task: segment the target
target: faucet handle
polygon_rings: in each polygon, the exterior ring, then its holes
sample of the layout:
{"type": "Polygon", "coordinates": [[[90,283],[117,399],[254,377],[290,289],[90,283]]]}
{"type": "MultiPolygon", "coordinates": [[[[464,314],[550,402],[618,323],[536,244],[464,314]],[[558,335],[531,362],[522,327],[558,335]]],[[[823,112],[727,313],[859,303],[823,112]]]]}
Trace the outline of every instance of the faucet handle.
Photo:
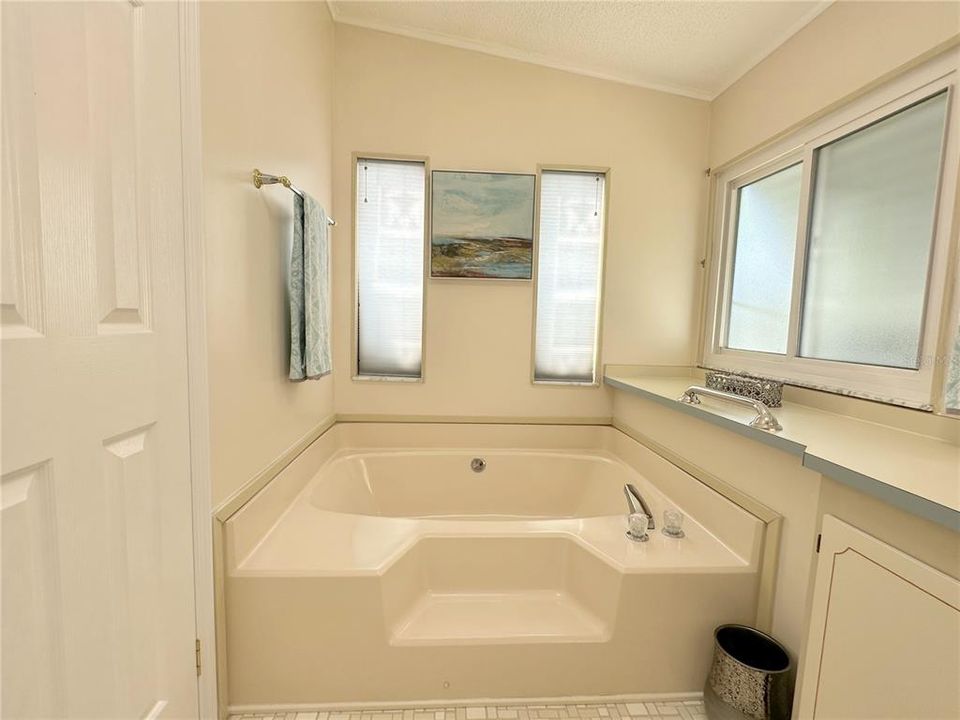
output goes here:
{"type": "Polygon", "coordinates": [[[662,531],[665,535],[676,538],[682,538],[685,534],[682,528],[684,516],[680,511],[674,508],[670,508],[664,511],[664,526],[662,531]]]}
{"type": "Polygon", "coordinates": [[[649,519],[647,515],[640,513],[631,513],[628,518],[628,525],[627,536],[632,540],[639,542],[645,542],[649,540],[647,532],[649,528],[649,519]]]}

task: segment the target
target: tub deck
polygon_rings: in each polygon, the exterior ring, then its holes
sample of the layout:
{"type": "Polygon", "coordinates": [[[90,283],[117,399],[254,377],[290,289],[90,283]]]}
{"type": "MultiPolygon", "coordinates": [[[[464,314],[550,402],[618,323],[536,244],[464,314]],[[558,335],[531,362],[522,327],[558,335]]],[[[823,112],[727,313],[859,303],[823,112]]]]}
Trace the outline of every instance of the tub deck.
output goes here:
{"type": "MultiPolygon", "coordinates": [[[[515,516],[505,520],[502,514],[410,517],[331,511],[316,503],[317,488],[329,480],[322,472],[316,474],[272,528],[245,557],[228,556],[231,572],[237,576],[283,573],[327,575],[381,575],[400,557],[424,537],[495,537],[562,536],[572,540],[623,573],[702,571],[733,572],[750,570],[750,559],[737,553],[695,519],[687,515],[684,522],[685,538],[670,538],[659,532],[664,508],[676,506],[643,477],[629,471],[609,452],[588,453],[529,453],[537,457],[588,459],[616,465],[623,473],[622,479],[637,484],[647,501],[658,524],[647,543],[637,543],[626,537],[626,505],[618,479],[607,479],[608,506],[618,508],[615,514],[584,517],[515,516]]],[[[346,460],[412,456],[410,452],[368,453],[346,450],[331,458],[331,464],[346,460]]],[[[467,463],[473,455],[493,457],[499,450],[456,451],[455,456],[467,463]]],[[[483,484],[485,478],[470,481],[483,484]]]]}

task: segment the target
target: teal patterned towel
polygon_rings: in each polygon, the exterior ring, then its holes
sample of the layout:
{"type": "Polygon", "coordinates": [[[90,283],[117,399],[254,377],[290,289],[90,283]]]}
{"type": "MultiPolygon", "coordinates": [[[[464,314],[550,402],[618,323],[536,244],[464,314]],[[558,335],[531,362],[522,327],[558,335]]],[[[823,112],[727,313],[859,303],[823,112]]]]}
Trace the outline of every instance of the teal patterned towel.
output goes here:
{"type": "Polygon", "coordinates": [[[310,196],[301,197],[294,192],[294,210],[293,239],[290,262],[289,285],[290,316],[291,322],[290,380],[295,381],[319,378],[331,372],[329,313],[329,272],[328,225],[325,210],[310,196]]]}

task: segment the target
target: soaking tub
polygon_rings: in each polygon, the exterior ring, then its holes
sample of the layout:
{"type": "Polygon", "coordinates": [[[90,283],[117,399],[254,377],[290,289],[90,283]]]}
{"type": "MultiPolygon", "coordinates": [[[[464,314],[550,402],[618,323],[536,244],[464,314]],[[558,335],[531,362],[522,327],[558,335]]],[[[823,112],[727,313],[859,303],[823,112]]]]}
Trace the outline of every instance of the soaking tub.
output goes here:
{"type": "Polygon", "coordinates": [[[423,450],[416,451],[364,452],[347,454],[332,461],[311,493],[310,502],[316,507],[334,512],[385,517],[460,520],[506,520],[579,518],[623,514],[625,506],[621,487],[634,479],[623,465],[601,455],[552,452],[494,450],[478,454],[451,450],[423,450]]]}
{"type": "Polygon", "coordinates": [[[762,523],[611,428],[553,430],[578,442],[563,450],[549,428],[525,428],[514,435],[512,448],[500,429],[473,426],[455,432],[420,428],[421,448],[391,447],[404,438],[401,429],[337,425],[226,523],[226,615],[230,706],[235,710],[273,709],[298,704],[597,695],[697,691],[710,661],[712,627],[722,622],[754,621],[762,523]],[[658,525],[644,544],[626,538],[625,483],[633,483],[648,502],[658,525]],[[682,540],[665,536],[658,527],[667,506],[687,511],[682,540]],[[663,475],[663,484],[680,497],[670,497],[622,456],[663,475]]]}

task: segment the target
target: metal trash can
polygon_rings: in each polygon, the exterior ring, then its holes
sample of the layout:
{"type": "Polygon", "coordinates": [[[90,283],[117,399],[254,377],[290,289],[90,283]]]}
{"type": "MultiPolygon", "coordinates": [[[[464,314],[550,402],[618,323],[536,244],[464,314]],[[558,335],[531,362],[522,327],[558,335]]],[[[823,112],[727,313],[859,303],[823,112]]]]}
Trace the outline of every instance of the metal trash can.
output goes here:
{"type": "Polygon", "coordinates": [[[713,661],[704,690],[704,701],[707,717],[711,720],[789,720],[792,709],[794,675],[792,660],[784,647],[770,636],[748,626],[731,624],[717,627],[714,633],[715,641],[713,661]]]}

